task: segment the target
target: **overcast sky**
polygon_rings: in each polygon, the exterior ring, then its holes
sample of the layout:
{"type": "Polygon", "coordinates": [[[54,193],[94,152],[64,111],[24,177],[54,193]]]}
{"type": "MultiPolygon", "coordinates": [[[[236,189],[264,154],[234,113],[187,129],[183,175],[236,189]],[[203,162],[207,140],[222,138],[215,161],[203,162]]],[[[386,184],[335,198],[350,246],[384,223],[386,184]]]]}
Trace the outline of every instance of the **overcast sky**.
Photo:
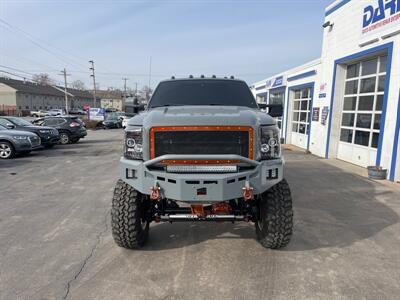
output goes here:
{"type": "MultiPolygon", "coordinates": [[[[69,81],[80,79],[88,86],[90,82],[88,60],[95,60],[96,76],[101,88],[113,87],[122,88],[124,76],[129,78],[128,85],[134,88],[134,81],[141,85],[148,84],[149,57],[152,56],[152,72],[151,87],[155,86],[158,81],[171,76],[206,75],[232,75],[242,78],[250,84],[273,74],[320,57],[324,9],[332,0],[293,0],[237,1],[233,0],[173,1],[82,1],[70,0],[66,1],[46,0],[36,1],[0,0],[0,65],[31,73],[45,72],[60,81],[59,70],[65,67],[70,74],[69,81]]],[[[23,73],[7,69],[12,73],[23,73]]]]}

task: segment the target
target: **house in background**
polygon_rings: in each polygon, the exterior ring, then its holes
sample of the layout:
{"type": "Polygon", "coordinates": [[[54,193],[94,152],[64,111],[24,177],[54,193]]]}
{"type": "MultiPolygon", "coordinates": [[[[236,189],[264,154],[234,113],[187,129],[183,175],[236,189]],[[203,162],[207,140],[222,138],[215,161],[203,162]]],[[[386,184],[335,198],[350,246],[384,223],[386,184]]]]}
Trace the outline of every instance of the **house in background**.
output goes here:
{"type": "MultiPolygon", "coordinates": [[[[0,77],[0,113],[8,115],[28,115],[31,110],[45,110],[59,108],[65,108],[65,96],[63,91],[63,87],[58,87],[62,90],[59,90],[49,85],[43,85],[36,83],[27,81],[11,79],[6,77],[0,77]]],[[[67,88],[67,92],[73,95],[73,97],[68,97],[68,109],[77,108],[81,109],[86,105],[94,106],[94,99],[92,94],[87,91],[67,88]]],[[[100,104],[100,99],[98,96],[96,103],[100,104]]]]}
{"type": "Polygon", "coordinates": [[[98,96],[101,100],[101,107],[107,109],[111,109],[109,108],[115,109],[121,111],[123,110],[123,95],[122,91],[118,90],[98,90],[100,91],[96,91],[96,96],[98,96]]]}

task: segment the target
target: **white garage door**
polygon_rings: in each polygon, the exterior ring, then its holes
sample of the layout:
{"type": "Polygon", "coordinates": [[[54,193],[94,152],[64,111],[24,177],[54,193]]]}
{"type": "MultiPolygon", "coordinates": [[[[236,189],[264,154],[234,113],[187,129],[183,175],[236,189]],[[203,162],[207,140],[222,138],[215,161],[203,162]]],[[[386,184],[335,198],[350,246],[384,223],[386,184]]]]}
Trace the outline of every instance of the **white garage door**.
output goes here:
{"type": "Polygon", "coordinates": [[[311,98],[311,89],[309,88],[294,90],[294,96],[292,110],[292,123],[291,142],[292,144],[302,148],[307,149],[307,145],[309,130],[310,120],[311,98]]]}
{"type": "Polygon", "coordinates": [[[384,92],[384,86],[386,74],[386,66],[387,56],[382,56],[363,61],[347,66],[347,70],[345,86],[345,92],[341,122],[340,140],[338,148],[338,158],[364,167],[371,165],[375,165],[380,131],[380,127],[384,92]]]}

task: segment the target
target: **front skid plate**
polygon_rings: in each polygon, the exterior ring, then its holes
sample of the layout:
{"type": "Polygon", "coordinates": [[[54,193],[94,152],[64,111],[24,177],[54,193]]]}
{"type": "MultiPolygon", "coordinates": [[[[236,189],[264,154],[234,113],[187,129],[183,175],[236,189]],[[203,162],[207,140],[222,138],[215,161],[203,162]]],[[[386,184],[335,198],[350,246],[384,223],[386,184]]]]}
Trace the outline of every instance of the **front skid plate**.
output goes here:
{"type": "Polygon", "coordinates": [[[185,222],[190,221],[188,222],[194,221],[192,222],[199,221],[206,221],[204,222],[211,221],[227,221],[231,222],[240,221],[244,221],[246,217],[242,216],[232,215],[211,215],[201,216],[189,214],[178,214],[176,215],[170,215],[162,216],[161,215],[160,220],[166,222],[185,222]]]}

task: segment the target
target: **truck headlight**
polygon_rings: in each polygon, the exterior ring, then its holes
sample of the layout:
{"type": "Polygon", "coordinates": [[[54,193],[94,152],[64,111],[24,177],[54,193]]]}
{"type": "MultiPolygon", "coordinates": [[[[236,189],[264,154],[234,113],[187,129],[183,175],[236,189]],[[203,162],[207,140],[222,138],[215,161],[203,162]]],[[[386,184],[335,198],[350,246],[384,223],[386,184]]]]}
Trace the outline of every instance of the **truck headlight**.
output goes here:
{"type": "Polygon", "coordinates": [[[143,148],[142,144],[143,140],[142,133],[142,128],[140,127],[131,127],[125,132],[124,149],[124,157],[130,159],[143,159],[143,148]]]}
{"type": "Polygon", "coordinates": [[[262,126],[260,130],[261,141],[260,146],[261,159],[264,160],[275,159],[280,157],[281,148],[280,145],[279,129],[275,126],[262,126]]]}

